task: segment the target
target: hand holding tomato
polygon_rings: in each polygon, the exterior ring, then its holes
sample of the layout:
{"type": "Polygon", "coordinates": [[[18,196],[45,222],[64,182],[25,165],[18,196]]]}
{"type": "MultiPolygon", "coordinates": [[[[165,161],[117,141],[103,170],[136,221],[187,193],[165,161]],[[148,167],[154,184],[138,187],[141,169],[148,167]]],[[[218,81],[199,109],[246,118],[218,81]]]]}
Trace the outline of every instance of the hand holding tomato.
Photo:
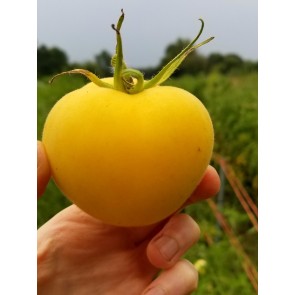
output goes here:
{"type": "MultiPolygon", "coordinates": [[[[198,280],[196,271],[192,264],[180,257],[198,240],[200,233],[199,227],[192,218],[185,214],[175,214],[165,220],[151,226],[130,228],[107,225],[80,210],[75,204],[62,211],[41,227],[38,231],[38,295],[53,294],[57,295],[62,294],[127,294],[133,295],[144,294],[161,294],[178,295],[187,294],[196,288],[198,280]],[[163,270],[159,276],[154,279],[160,270],[163,270]],[[144,293],[152,290],[159,293],[144,293]]],[[[193,203],[216,194],[219,188],[219,178],[215,169],[209,166],[202,180],[186,204],[193,203]]],[[[43,192],[50,176],[49,166],[42,144],[38,142],[38,194],[43,192]]]]}
{"type": "Polygon", "coordinates": [[[210,38],[194,46],[203,29],[204,22],[196,38],[155,76],[147,82],[139,71],[128,68],[123,60],[122,43],[120,31],[124,17],[123,10],[116,27],[112,26],[116,32],[117,40],[116,53],[112,60],[114,78],[100,79],[89,71],[78,69],[66,72],[83,74],[93,82],[61,98],[53,108],[46,119],[42,139],[43,145],[38,143],[38,195],[43,192],[51,175],[64,194],[75,204],[63,210],[38,230],[38,295],[64,294],[71,295],[93,294],[110,295],[115,294],[184,295],[195,289],[198,281],[197,273],[193,265],[180,257],[198,240],[200,233],[199,227],[189,215],[177,213],[185,206],[213,195],[219,190],[219,179],[215,170],[209,165],[214,143],[214,132],[209,113],[197,98],[182,89],[159,85],[171,76],[190,52],[214,38],[210,38]]]}

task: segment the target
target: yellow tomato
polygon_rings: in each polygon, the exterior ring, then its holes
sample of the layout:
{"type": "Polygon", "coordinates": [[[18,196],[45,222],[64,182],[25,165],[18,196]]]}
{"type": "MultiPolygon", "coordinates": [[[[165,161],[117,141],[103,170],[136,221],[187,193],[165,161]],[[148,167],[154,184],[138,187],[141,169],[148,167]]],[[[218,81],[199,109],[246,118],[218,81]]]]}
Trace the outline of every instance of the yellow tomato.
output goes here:
{"type": "MultiPolygon", "coordinates": [[[[212,123],[207,110],[199,100],[187,91],[175,87],[157,86],[132,95],[117,90],[100,87],[91,82],[83,87],[66,95],[58,101],[49,114],[44,127],[43,140],[56,184],[70,200],[87,213],[107,223],[122,226],[141,226],[158,222],[176,211],[190,195],[200,181],[207,167],[211,157],[214,139],[212,123]]],[[[112,84],[113,78],[101,79],[112,84]]]]}

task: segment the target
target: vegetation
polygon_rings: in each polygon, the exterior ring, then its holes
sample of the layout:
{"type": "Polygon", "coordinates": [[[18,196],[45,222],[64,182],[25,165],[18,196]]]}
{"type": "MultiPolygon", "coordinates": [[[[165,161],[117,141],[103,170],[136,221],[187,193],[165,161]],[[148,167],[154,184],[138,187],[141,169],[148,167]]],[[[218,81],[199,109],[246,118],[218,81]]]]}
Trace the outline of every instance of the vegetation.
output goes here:
{"type": "MultiPolygon", "coordinates": [[[[193,75],[202,73],[207,74],[213,71],[217,71],[223,74],[228,74],[233,73],[237,74],[244,73],[257,72],[258,66],[258,62],[244,60],[236,54],[228,54],[224,55],[217,53],[213,53],[206,57],[200,54],[196,51],[190,53],[179,69],[172,75],[176,78],[185,74],[193,75]]],[[[42,45],[37,48],[37,61],[38,65],[37,72],[39,77],[50,75],[61,72],[63,70],[78,68],[86,69],[96,74],[101,77],[106,77],[111,75],[112,71],[110,63],[111,58],[111,54],[105,50],[94,56],[94,59],[81,64],[76,63],[72,64],[69,63],[66,53],[56,47],[50,48],[42,45]]],[[[179,39],[167,46],[164,57],[162,58],[157,66],[142,69],[138,69],[144,73],[146,78],[150,78],[156,73],[183,49],[191,42],[189,40],[179,39]]]]}
{"type": "Polygon", "coordinates": [[[68,65],[68,58],[65,52],[64,52],[60,49],[55,47],[51,48],[47,48],[44,44],[38,48],[37,53],[37,76],[40,77],[44,75],[44,74],[49,75],[57,73],[64,70],[68,65]]]}
{"type": "MultiPolygon", "coordinates": [[[[183,65],[166,84],[184,88],[198,97],[206,106],[212,118],[215,131],[215,153],[222,155],[233,167],[238,177],[256,204],[258,203],[258,138],[258,128],[257,101],[258,85],[257,62],[244,61],[236,55],[223,55],[216,53],[207,57],[199,56],[197,52],[188,63],[183,65]]],[[[208,263],[200,273],[199,289],[193,294],[209,294],[216,295],[223,294],[232,295],[236,294],[251,295],[256,294],[245,272],[243,258],[225,234],[212,212],[208,203],[205,201],[188,207],[184,210],[197,220],[202,231],[202,235],[198,244],[187,253],[186,258],[195,263],[198,259],[203,259],[208,263]]],[[[224,195],[222,200],[218,199],[218,208],[227,219],[235,236],[242,245],[257,270],[257,233],[250,222],[248,217],[235,195],[229,184],[225,179],[224,186],[224,195]]],[[[66,93],[88,83],[84,77],[75,75],[61,77],[52,85],[47,84],[52,72],[44,72],[38,72],[38,139],[41,139],[41,133],[45,119],[50,109],[56,101],[66,93]]],[[[51,181],[46,192],[38,203],[38,227],[71,203],[62,195],[51,181]]],[[[103,52],[96,57],[101,71],[101,76],[108,75],[109,56],[107,52],[103,52]]],[[[166,55],[159,64],[158,68],[173,54],[174,50],[178,51],[177,46],[182,48],[186,41],[178,40],[173,44],[167,47],[166,55]]],[[[141,69],[147,76],[151,76],[159,69],[148,69],[141,69]]],[[[88,62],[88,69],[92,70],[91,65],[95,68],[94,72],[98,74],[98,70],[94,63],[88,62]]],[[[212,161],[213,165],[220,171],[218,162],[212,161]]],[[[73,68],[71,64],[62,65],[66,68],[73,68]]]]}

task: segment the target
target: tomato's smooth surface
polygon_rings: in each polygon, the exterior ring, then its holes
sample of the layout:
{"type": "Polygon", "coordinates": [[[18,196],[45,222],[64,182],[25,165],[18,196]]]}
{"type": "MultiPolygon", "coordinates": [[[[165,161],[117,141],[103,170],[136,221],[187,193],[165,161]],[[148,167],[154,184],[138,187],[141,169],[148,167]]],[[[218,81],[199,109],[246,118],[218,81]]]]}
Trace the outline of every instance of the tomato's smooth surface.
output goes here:
{"type": "MultiPolygon", "coordinates": [[[[155,223],[167,217],[180,207],[191,194],[201,179],[209,163],[212,153],[214,138],[212,122],[206,109],[196,97],[182,89],[166,86],[158,86],[133,95],[126,94],[115,90],[99,87],[91,82],[83,87],[66,95],[58,101],[48,115],[43,132],[43,140],[56,184],[67,197],[84,211],[106,223],[123,226],[140,226],[155,223]]],[[[113,81],[109,78],[103,80],[108,82],[113,81]]]]}

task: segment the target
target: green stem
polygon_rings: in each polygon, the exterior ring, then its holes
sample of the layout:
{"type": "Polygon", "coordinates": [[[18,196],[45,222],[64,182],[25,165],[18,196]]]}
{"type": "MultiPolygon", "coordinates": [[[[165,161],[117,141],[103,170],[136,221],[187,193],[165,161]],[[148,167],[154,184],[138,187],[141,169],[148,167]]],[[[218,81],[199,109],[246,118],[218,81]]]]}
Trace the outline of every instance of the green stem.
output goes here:
{"type": "Polygon", "coordinates": [[[140,71],[133,69],[128,68],[128,69],[123,70],[121,76],[123,80],[126,92],[130,94],[135,94],[140,92],[143,91],[144,81],[144,77],[142,73],[140,71]],[[134,81],[135,79],[135,83],[134,81]]]}
{"type": "Polygon", "coordinates": [[[112,28],[115,30],[116,34],[117,43],[116,48],[115,68],[114,73],[114,88],[117,90],[125,92],[124,91],[124,84],[121,78],[121,73],[123,69],[123,55],[122,40],[120,31],[122,24],[124,20],[124,13],[122,9],[121,11],[122,13],[117,23],[117,24],[116,28],[114,24],[113,23],[112,28]]]}
{"type": "Polygon", "coordinates": [[[105,82],[98,78],[95,74],[83,69],[77,69],[61,73],[53,77],[50,81],[50,83],[57,77],[66,73],[73,74],[81,74],[85,76],[94,83],[100,87],[115,89],[122,92],[130,94],[135,94],[145,90],[146,89],[159,85],[168,79],[181,64],[190,53],[197,48],[211,41],[213,37],[209,38],[202,42],[196,45],[194,45],[202,33],[204,26],[204,22],[201,18],[201,27],[197,36],[193,39],[189,45],[185,48],[172,60],[155,76],[150,81],[145,81],[143,75],[140,71],[133,69],[128,69],[123,59],[123,51],[122,40],[120,31],[124,20],[124,13],[121,9],[121,15],[115,27],[114,23],[111,27],[115,30],[117,43],[116,46],[116,53],[110,62],[114,68],[114,85],[105,82]]]}

